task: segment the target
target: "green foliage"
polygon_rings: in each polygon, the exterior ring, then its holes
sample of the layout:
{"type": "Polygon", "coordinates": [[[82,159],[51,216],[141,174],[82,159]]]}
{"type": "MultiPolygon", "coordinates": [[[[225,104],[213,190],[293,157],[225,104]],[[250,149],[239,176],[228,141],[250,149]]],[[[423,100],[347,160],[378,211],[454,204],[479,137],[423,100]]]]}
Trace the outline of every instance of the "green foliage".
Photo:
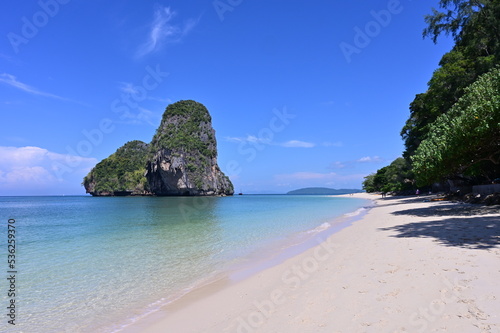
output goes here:
{"type": "Polygon", "coordinates": [[[425,93],[417,95],[415,99],[410,106],[410,116],[401,132],[406,148],[404,155],[407,159],[414,154],[420,144],[428,134],[431,124],[442,114],[446,113],[463,95],[466,88],[477,80],[479,76],[487,72],[500,63],[500,1],[486,1],[442,0],[439,5],[444,11],[433,10],[433,14],[426,17],[427,27],[424,31],[424,36],[432,37],[435,42],[441,33],[451,34],[455,37],[456,43],[453,49],[442,57],[439,68],[435,71],[429,83],[429,89],[425,93]]]}
{"type": "Polygon", "coordinates": [[[490,0],[468,1],[462,0],[442,0],[438,3],[442,11],[434,10],[431,15],[426,16],[427,27],[424,31],[424,37],[431,37],[435,42],[442,33],[454,36],[455,44],[452,50],[443,56],[428,85],[426,93],[418,94],[410,105],[410,116],[401,132],[406,148],[403,157],[412,162],[420,187],[449,178],[464,178],[472,183],[482,182],[492,178],[499,172],[498,162],[498,111],[494,105],[498,97],[496,78],[500,61],[500,0],[490,0]]]}
{"type": "Polygon", "coordinates": [[[432,11],[433,11],[432,15],[426,15],[425,20],[428,25],[423,34],[424,37],[431,37],[436,44],[437,38],[443,33],[447,35],[451,34],[457,42],[460,39],[463,28],[466,26],[479,15],[479,12],[491,1],[477,0],[472,1],[462,0],[440,0],[439,5],[443,11],[439,11],[433,8],[432,11]]]}
{"type": "Polygon", "coordinates": [[[377,192],[377,189],[374,182],[375,174],[375,172],[364,177],[364,180],[362,184],[362,188],[368,193],[377,192]]]}
{"type": "Polygon", "coordinates": [[[477,81],[465,90],[465,95],[446,113],[438,117],[436,121],[429,126],[429,132],[425,139],[420,145],[412,158],[413,163],[419,184],[427,184],[445,177],[466,173],[471,174],[485,172],[485,161],[495,164],[500,164],[500,69],[496,68],[480,77],[477,81]],[[481,163],[483,167],[478,168],[481,163]]]}
{"type": "Polygon", "coordinates": [[[187,168],[194,186],[201,189],[203,186],[203,177],[206,172],[209,165],[207,159],[216,158],[216,145],[215,134],[211,126],[211,117],[206,107],[200,103],[190,100],[186,100],[175,103],[169,105],[164,112],[162,122],[153,138],[151,145],[151,150],[153,153],[163,149],[168,149],[172,155],[181,156],[185,158],[187,164],[187,168]]]}
{"type": "Polygon", "coordinates": [[[128,142],[107,158],[97,164],[84,179],[83,184],[88,192],[103,192],[126,191],[142,191],[147,190],[147,181],[144,176],[145,172],[145,167],[149,150],[148,144],[137,140],[128,142]]]}
{"type": "Polygon", "coordinates": [[[414,175],[408,162],[408,161],[403,158],[397,158],[388,166],[379,169],[376,173],[366,176],[363,185],[363,189],[367,192],[400,192],[414,189],[414,175]]]}
{"type": "Polygon", "coordinates": [[[207,109],[200,103],[190,100],[169,104],[163,115],[162,124],[158,129],[152,140],[151,148],[154,152],[163,149],[167,149],[179,152],[197,152],[206,157],[216,157],[216,142],[214,133],[209,130],[206,136],[207,129],[211,129],[211,118],[207,109]]]}
{"type": "Polygon", "coordinates": [[[186,167],[182,171],[185,175],[189,185],[198,189],[202,192],[210,192],[206,175],[214,171],[210,168],[215,166],[217,170],[218,181],[222,181],[225,194],[232,195],[234,191],[230,180],[219,170],[217,165],[212,163],[217,158],[215,132],[211,125],[211,117],[207,109],[201,104],[191,100],[177,102],[168,106],[165,111],[161,123],[149,145],[139,141],[129,142],[119,149],[113,154],[96,165],[84,179],[83,184],[88,192],[99,195],[108,192],[131,192],[135,194],[144,194],[150,192],[157,194],[164,189],[154,189],[156,181],[145,177],[146,169],[150,166],[149,162],[156,163],[153,159],[157,153],[161,151],[165,155],[175,157],[175,163],[186,167]]]}

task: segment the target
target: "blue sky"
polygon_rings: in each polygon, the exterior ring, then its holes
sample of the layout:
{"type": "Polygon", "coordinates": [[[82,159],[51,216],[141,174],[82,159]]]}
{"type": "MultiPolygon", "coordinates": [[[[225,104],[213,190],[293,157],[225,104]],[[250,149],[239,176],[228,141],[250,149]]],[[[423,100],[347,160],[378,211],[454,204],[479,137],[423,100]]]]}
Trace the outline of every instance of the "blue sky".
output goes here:
{"type": "Polygon", "coordinates": [[[452,47],[452,42],[444,37],[437,45],[422,39],[424,18],[439,1],[382,0],[328,1],[201,0],[143,1],[42,0],[9,3],[0,13],[0,99],[1,111],[0,152],[0,195],[36,195],[85,194],[81,179],[96,163],[130,140],[150,141],[167,105],[178,100],[192,99],[204,104],[211,113],[217,136],[220,168],[232,179],[237,191],[283,193],[300,187],[319,186],[338,188],[360,188],[364,176],[388,164],[403,153],[403,145],[399,133],[409,114],[408,106],[416,94],[423,92],[442,55],[452,47]]]}

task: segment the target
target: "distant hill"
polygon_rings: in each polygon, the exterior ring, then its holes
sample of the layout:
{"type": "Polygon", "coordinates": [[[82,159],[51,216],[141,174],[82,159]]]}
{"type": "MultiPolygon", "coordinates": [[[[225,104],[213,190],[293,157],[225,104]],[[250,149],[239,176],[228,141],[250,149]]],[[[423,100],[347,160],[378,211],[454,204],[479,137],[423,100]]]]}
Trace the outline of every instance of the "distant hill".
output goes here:
{"type": "Polygon", "coordinates": [[[360,193],[364,191],[357,189],[335,189],[319,187],[312,187],[310,188],[304,188],[291,191],[286,194],[291,195],[338,195],[356,193],[360,193]]]}

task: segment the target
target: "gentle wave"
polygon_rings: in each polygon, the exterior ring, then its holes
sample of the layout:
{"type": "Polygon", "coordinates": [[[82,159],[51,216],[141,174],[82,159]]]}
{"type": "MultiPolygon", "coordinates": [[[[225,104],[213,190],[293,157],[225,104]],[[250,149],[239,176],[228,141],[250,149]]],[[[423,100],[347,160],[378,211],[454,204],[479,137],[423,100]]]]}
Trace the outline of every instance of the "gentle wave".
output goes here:
{"type": "Polygon", "coordinates": [[[310,234],[312,234],[319,233],[326,230],[331,227],[331,224],[327,222],[326,222],[311,230],[309,230],[305,233],[310,234]]]}
{"type": "Polygon", "coordinates": [[[349,217],[354,217],[359,215],[367,211],[367,208],[362,207],[357,210],[353,212],[344,214],[344,216],[349,217]]]}

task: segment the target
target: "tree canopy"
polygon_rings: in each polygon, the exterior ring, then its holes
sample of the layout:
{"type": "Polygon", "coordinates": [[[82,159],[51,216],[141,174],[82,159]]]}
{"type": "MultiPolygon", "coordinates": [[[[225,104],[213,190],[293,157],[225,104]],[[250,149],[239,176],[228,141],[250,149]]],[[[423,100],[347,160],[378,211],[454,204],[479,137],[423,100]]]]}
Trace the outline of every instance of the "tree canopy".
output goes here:
{"type": "Polygon", "coordinates": [[[146,170],[145,167],[149,152],[149,145],[139,140],[134,140],[127,143],[118,149],[116,152],[100,162],[94,167],[84,179],[83,184],[88,192],[113,192],[117,191],[132,192],[137,192],[141,193],[147,190],[148,184],[144,175],[146,170]]]}
{"type": "Polygon", "coordinates": [[[468,174],[473,175],[478,173],[490,179],[495,176],[489,172],[495,170],[495,164],[500,164],[500,69],[496,68],[482,76],[472,85],[465,89],[465,95],[446,113],[441,115],[429,127],[429,133],[424,141],[420,145],[412,159],[417,179],[421,184],[433,182],[445,177],[462,174],[468,174]]]}
{"type": "Polygon", "coordinates": [[[408,179],[414,187],[416,179],[419,186],[426,186],[441,181],[459,178],[473,184],[488,182],[500,175],[499,159],[500,111],[498,107],[499,92],[500,38],[500,0],[440,0],[438,9],[432,9],[432,13],[424,17],[427,26],[423,32],[424,38],[431,38],[435,43],[441,35],[451,35],[455,42],[454,47],[442,57],[438,67],[429,81],[427,91],[416,95],[409,108],[410,114],[401,132],[405,145],[403,156],[406,161],[406,167],[397,169],[392,164],[365,178],[364,187],[367,191],[386,191],[398,188],[397,184],[408,186],[409,182],[401,183],[401,179],[408,179]]]}
{"type": "Polygon", "coordinates": [[[414,176],[408,161],[403,158],[397,158],[388,166],[381,168],[375,173],[366,176],[363,185],[363,189],[368,192],[396,192],[409,191],[414,189],[414,176]]]}
{"type": "Polygon", "coordinates": [[[404,155],[407,159],[414,153],[429,131],[429,126],[442,114],[446,113],[459,99],[464,94],[465,88],[475,82],[479,76],[487,72],[500,63],[500,0],[488,1],[441,0],[440,5],[443,11],[433,10],[433,14],[425,17],[428,26],[423,33],[424,37],[431,37],[435,42],[438,36],[444,33],[453,35],[456,42],[452,50],[444,55],[439,63],[439,67],[434,73],[428,84],[428,90],[424,93],[418,94],[410,105],[410,116],[401,132],[406,148],[404,155]]]}

